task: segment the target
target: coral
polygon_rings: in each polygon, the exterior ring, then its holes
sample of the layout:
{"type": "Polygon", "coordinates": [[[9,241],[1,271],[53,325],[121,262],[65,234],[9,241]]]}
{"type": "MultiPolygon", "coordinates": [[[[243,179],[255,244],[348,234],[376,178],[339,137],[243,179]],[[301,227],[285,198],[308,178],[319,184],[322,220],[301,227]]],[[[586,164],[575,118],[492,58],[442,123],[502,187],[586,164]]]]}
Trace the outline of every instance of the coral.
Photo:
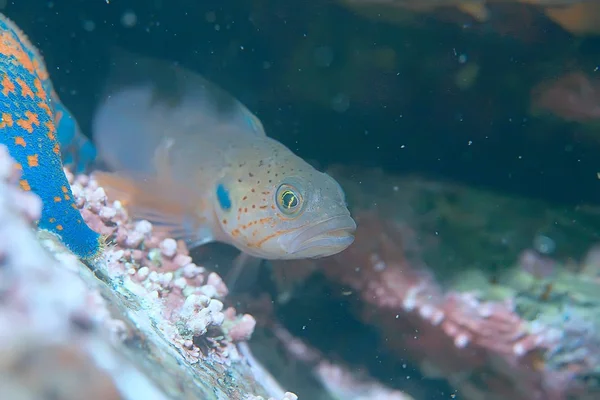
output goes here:
{"type": "Polygon", "coordinates": [[[553,373],[547,373],[540,367],[539,354],[555,347],[562,332],[542,326],[531,327],[515,313],[512,302],[489,302],[481,300],[476,293],[444,292],[426,272],[415,270],[405,259],[402,248],[402,236],[392,223],[385,222],[372,213],[357,214],[360,227],[356,237],[356,245],[338,257],[331,258],[323,268],[327,276],[357,292],[362,300],[360,315],[365,322],[378,326],[389,339],[389,346],[394,351],[420,361],[422,369],[445,376],[464,392],[471,392],[470,398],[476,398],[475,393],[481,390],[491,399],[491,393],[503,387],[496,395],[519,399],[560,399],[564,394],[565,387],[553,388],[557,378],[553,373]],[[485,385],[474,384],[479,379],[485,379],[485,385]]]}
{"type": "MultiPolygon", "coordinates": [[[[91,177],[66,175],[72,184],[75,203],[80,207],[85,220],[94,230],[108,236],[111,242],[102,259],[88,267],[77,260],[51,232],[40,231],[37,239],[31,225],[40,213],[41,203],[35,194],[23,192],[15,186],[19,174],[4,147],[0,147],[0,216],[3,222],[0,231],[1,278],[0,299],[1,379],[12,384],[2,386],[1,398],[39,398],[46,392],[56,393],[57,398],[117,399],[166,398],[240,399],[269,394],[255,378],[237,349],[236,343],[249,338],[254,328],[254,318],[249,315],[239,315],[233,308],[224,306],[227,287],[217,274],[193,263],[183,243],[153,235],[153,226],[145,221],[131,222],[121,204],[108,204],[104,192],[91,177]]],[[[280,398],[291,399],[294,395],[282,392],[280,398]]]]}
{"type": "Polygon", "coordinates": [[[37,50],[18,27],[4,15],[0,13],[0,33],[2,37],[2,44],[0,48],[0,63],[4,76],[5,89],[0,94],[3,132],[0,141],[5,146],[21,170],[20,186],[26,191],[32,191],[42,199],[42,211],[37,225],[60,237],[69,249],[83,259],[92,260],[100,254],[104,245],[103,238],[83,223],[80,213],[74,205],[73,198],[63,170],[59,141],[61,136],[68,132],[60,132],[56,129],[70,130],[75,136],[76,124],[65,107],[58,98],[49,77],[44,61],[37,50]],[[14,85],[20,86],[22,90],[16,90],[14,85]]]}
{"type": "Polygon", "coordinates": [[[108,235],[115,245],[105,251],[107,263],[106,274],[113,281],[118,279],[120,285],[142,299],[154,318],[160,321],[162,331],[170,333],[169,341],[177,344],[190,361],[198,362],[202,349],[194,341],[205,335],[213,328],[218,328],[213,335],[208,335],[207,340],[215,345],[216,353],[225,361],[228,356],[237,353],[229,340],[219,340],[212,337],[234,338],[238,340],[249,338],[253,330],[252,317],[248,315],[238,316],[233,308],[224,310],[223,299],[229,292],[222,279],[215,273],[193,263],[185,244],[170,238],[164,238],[154,235],[152,224],[147,221],[132,222],[119,201],[109,206],[104,190],[98,186],[94,179],[84,175],[74,178],[69,174],[77,204],[82,206],[84,219],[94,230],[108,235]]]}
{"type": "Polygon", "coordinates": [[[597,79],[591,78],[581,72],[571,72],[557,79],[552,79],[547,82],[543,82],[537,85],[532,91],[532,100],[531,98],[532,110],[534,113],[545,112],[549,113],[569,121],[586,122],[597,121],[600,117],[600,83],[597,79]]]}
{"type": "MultiPolygon", "coordinates": [[[[575,235],[578,246],[587,245],[597,238],[595,231],[572,223],[564,223],[548,207],[540,208],[546,216],[526,222],[516,208],[507,206],[508,199],[475,192],[461,193],[450,185],[394,180],[388,176],[352,173],[353,181],[362,182],[354,187],[341,178],[358,225],[355,243],[343,253],[323,259],[281,264],[279,268],[310,271],[327,279],[329,290],[340,301],[348,302],[353,314],[366,326],[374,327],[382,339],[381,345],[398,360],[409,360],[418,364],[420,371],[432,378],[445,378],[464,399],[564,400],[573,398],[586,399],[597,395],[600,317],[597,311],[599,305],[596,248],[591,249],[580,268],[547,253],[566,245],[565,232],[575,235]],[[549,235],[559,240],[550,245],[538,235],[547,218],[556,228],[549,235]],[[494,230],[486,228],[492,223],[498,231],[498,224],[497,220],[508,229],[497,238],[483,239],[494,230]],[[504,254],[504,270],[486,268],[486,264],[493,263],[496,253],[504,254]],[[522,252],[509,252],[509,247],[495,248],[492,243],[505,239],[522,252]],[[482,256],[467,268],[465,254],[479,251],[482,256]],[[448,246],[458,234],[473,247],[448,246]],[[515,241],[526,232],[537,239],[528,241],[538,247],[530,249],[525,241],[515,241]],[[503,216],[488,208],[504,209],[503,216]],[[435,193],[435,207],[429,203],[435,193]],[[586,279],[578,270],[585,271],[586,279]]],[[[591,223],[594,218],[581,216],[581,220],[591,223]]],[[[342,170],[329,170],[339,178],[342,170]]]]}

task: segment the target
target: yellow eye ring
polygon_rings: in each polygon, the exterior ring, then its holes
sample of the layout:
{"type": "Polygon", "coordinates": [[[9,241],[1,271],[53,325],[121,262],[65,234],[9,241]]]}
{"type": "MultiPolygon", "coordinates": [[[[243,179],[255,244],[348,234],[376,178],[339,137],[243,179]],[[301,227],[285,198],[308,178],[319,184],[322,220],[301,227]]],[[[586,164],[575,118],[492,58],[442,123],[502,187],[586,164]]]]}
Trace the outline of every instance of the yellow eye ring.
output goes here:
{"type": "Polygon", "coordinates": [[[292,186],[288,184],[281,184],[277,190],[276,197],[277,206],[281,212],[288,216],[292,216],[298,213],[302,210],[303,202],[303,198],[297,189],[292,186]]]}

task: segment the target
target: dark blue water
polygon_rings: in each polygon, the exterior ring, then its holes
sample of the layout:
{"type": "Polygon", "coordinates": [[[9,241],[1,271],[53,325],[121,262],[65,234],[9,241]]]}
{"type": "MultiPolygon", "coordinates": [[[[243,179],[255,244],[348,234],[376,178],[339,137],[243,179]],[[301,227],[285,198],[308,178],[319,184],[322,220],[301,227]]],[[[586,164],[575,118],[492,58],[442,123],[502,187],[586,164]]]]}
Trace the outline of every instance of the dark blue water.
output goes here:
{"type": "Polygon", "coordinates": [[[224,1],[142,1],[64,0],[53,2],[22,0],[8,5],[5,12],[19,24],[43,51],[61,96],[77,116],[86,132],[108,62],[108,49],[115,45],[152,56],[175,60],[219,83],[244,101],[261,118],[269,134],[280,139],[304,157],[326,164],[339,162],[382,167],[396,172],[416,172],[560,202],[598,201],[597,154],[600,140],[579,135],[578,125],[528,116],[528,92],[545,71],[558,70],[570,59],[594,64],[599,42],[595,39],[575,40],[544,21],[537,23],[537,36],[527,41],[493,32],[492,27],[472,28],[424,20],[420,30],[367,20],[324,0],[302,7],[281,1],[260,2],[224,1]],[[396,71],[367,70],[331,85],[331,79],[355,56],[370,45],[394,48],[400,60],[396,71]],[[483,72],[475,85],[465,92],[452,85],[452,77],[460,67],[459,56],[475,59],[483,72]],[[332,53],[331,71],[295,68],[294,56],[304,65],[320,45],[332,53]],[[328,88],[332,106],[315,103],[312,99],[295,95],[294,84],[328,88]],[[333,109],[336,93],[350,93],[349,108],[342,113],[333,109]],[[125,27],[121,18],[131,10],[137,18],[135,27],[125,27]],[[356,37],[361,37],[366,45],[355,47],[356,37]]]}

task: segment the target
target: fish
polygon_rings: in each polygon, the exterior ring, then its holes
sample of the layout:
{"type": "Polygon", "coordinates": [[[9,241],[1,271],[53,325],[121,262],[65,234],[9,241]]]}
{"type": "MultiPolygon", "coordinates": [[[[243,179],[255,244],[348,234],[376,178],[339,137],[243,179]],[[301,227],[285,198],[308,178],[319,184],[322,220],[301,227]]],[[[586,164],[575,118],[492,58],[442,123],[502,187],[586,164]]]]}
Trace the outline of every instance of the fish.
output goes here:
{"type": "Polygon", "coordinates": [[[343,189],[331,176],[317,170],[278,141],[266,135],[262,122],[237,99],[220,87],[198,74],[175,63],[133,54],[121,49],[114,52],[112,65],[106,85],[106,90],[93,117],[92,136],[100,161],[107,166],[107,171],[94,171],[94,177],[105,190],[109,199],[121,201],[135,219],[144,219],[153,223],[157,232],[185,241],[191,248],[212,242],[221,242],[234,246],[244,254],[260,259],[278,260],[324,257],[339,253],[352,244],[356,225],[347,206],[343,189]]]}
{"type": "Polygon", "coordinates": [[[71,113],[54,92],[53,96],[54,100],[55,116],[55,122],[57,130],[57,137],[61,150],[61,158],[64,166],[76,173],[82,173],[90,169],[93,165],[96,159],[96,150],[91,140],[84,135],[77,121],[71,113]]]}
{"type": "Polygon", "coordinates": [[[4,15],[0,15],[0,143],[6,146],[21,173],[19,184],[22,190],[33,192],[41,198],[43,205],[40,219],[37,223],[38,228],[49,231],[58,236],[68,249],[81,259],[88,261],[96,260],[102,255],[105,243],[105,238],[90,228],[85,222],[76,204],[68,181],[64,173],[57,128],[57,110],[64,113],[68,112],[54,91],[47,69],[41,56],[18,26],[4,15]]]}

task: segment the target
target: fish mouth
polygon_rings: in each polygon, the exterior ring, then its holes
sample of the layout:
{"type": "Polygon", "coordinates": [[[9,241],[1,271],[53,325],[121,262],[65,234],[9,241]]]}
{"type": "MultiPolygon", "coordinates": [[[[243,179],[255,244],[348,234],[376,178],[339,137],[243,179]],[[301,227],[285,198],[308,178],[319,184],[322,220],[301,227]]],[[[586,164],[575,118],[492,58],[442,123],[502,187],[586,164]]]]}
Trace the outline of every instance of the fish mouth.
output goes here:
{"type": "Polygon", "coordinates": [[[318,258],[336,254],[342,251],[352,244],[354,240],[354,233],[357,227],[356,223],[350,215],[342,215],[329,218],[314,225],[308,227],[289,239],[287,247],[288,254],[295,258],[318,258]]]}

